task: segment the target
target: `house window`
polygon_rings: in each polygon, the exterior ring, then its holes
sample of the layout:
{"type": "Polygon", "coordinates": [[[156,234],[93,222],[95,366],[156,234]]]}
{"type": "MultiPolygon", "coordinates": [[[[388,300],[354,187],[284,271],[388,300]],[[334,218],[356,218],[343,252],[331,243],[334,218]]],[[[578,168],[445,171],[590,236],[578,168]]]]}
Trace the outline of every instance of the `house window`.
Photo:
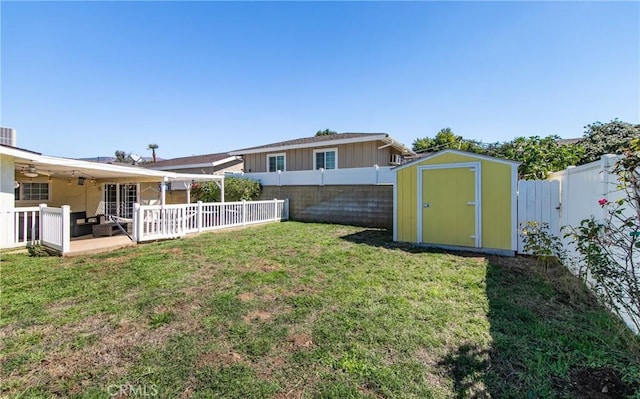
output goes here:
{"type": "Polygon", "coordinates": [[[335,148],[330,149],[314,150],[314,170],[317,170],[321,168],[326,169],[338,169],[337,160],[337,149],[335,148]]]}
{"type": "Polygon", "coordinates": [[[20,182],[18,187],[15,190],[15,201],[49,201],[49,182],[40,183],[24,182],[20,182]]]}
{"type": "Polygon", "coordinates": [[[286,155],[283,153],[279,154],[269,154],[267,157],[267,171],[269,172],[286,171],[286,155]]]}

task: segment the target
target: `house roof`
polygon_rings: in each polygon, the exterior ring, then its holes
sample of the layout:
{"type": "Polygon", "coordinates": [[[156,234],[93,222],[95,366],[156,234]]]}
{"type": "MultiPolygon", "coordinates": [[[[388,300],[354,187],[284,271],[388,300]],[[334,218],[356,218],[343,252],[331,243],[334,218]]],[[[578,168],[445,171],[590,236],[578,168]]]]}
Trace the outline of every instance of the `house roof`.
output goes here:
{"type": "Polygon", "coordinates": [[[221,180],[224,176],[196,174],[187,174],[164,171],[151,170],[134,166],[105,164],[74,159],[47,156],[26,150],[0,144],[0,155],[6,155],[14,158],[15,171],[35,169],[38,174],[62,178],[80,177],[101,179],[122,178],[156,178],[160,181],[165,180],[221,180]]]}
{"type": "Polygon", "coordinates": [[[401,143],[395,140],[388,133],[339,133],[328,135],[306,137],[253,147],[232,151],[228,154],[233,155],[240,155],[267,152],[268,151],[280,151],[289,149],[304,148],[310,148],[319,146],[326,146],[361,142],[374,141],[385,141],[390,145],[400,150],[404,153],[414,153],[410,149],[406,147],[401,143]]]}
{"type": "Polygon", "coordinates": [[[422,162],[426,160],[434,158],[440,156],[444,154],[451,153],[470,157],[499,163],[508,164],[514,166],[520,165],[520,162],[513,161],[505,159],[488,156],[470,152],[450,149],[445,149],[428,155],[417,158],[412,161],[392,169],[393,171],[397,171],[414,165],[422,162]]]}
{"type": "Polygon", "coordinates": [[[187,168],[208,167],[217,166],[229,162],[241,159],[239,157],[231,155],[228,153],[213,153],[215,154],[210,154],[182,157],[164,160],[153,163],[143,165],[144,168],[159,170],[165,170],[187,168]]]}

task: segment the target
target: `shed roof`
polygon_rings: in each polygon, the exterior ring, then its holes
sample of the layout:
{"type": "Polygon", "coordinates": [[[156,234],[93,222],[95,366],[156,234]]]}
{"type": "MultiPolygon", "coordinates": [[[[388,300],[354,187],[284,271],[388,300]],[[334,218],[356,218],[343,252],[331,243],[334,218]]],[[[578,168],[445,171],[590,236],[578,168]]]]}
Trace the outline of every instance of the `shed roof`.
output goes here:
{"type": "Polygon", "coordinates": [[[516,166],[520,165],[520,162],[478,154],[476,153],[450,149],[445,149],[416,159],[412,161],[392,169],[397,172],[399,170],[407,168],[420,163],[426,160],[435,158],[448,153],[456,154],[470,157],[488,161],[511,165],[516,166]]]}

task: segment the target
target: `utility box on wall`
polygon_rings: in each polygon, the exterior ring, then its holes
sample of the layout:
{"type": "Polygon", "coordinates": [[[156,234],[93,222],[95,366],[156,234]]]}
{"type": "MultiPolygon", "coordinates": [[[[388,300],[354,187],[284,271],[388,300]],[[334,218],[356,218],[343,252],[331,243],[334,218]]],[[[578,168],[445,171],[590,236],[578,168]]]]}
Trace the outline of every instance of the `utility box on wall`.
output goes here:
{"type": "Polygon", "coordinates": [[[491,252],[509,255],[515,254],[517,246],[517,162],[454,150],[444,150],[418,159],[394,169],[396,176],[394,188],[394,240],[444,248],[491,252]]]}

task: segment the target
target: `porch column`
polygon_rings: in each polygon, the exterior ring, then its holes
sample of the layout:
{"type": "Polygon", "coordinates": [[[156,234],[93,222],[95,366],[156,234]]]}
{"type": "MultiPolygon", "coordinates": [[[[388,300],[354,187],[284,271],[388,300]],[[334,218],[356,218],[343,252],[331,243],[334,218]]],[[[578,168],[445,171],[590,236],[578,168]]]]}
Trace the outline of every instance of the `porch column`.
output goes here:
{"type": "Polygon", "coordinates": [[[168,181],[168,177],[164,177],[162,182],[161,185],[161,206],[163,206],[163,208],[166,204],[166,186],[168,181]]]}
{"type": "Polygon", "coordinates": [[[13,209],[15,205],[14,190],[15,190],[14,183],[15,178],[14,171],[14,158],[6,155],[0,155],[0,248],[11,247],[14,243],[14,220],[15,218],[13,209]]]}
{"type": "Polygon", "coordinates": [[[225,201],[225,188],[224,190],[225,184],[225,180],[223,175],[221,182],[221,202],[224,203],[225,201]]]}

